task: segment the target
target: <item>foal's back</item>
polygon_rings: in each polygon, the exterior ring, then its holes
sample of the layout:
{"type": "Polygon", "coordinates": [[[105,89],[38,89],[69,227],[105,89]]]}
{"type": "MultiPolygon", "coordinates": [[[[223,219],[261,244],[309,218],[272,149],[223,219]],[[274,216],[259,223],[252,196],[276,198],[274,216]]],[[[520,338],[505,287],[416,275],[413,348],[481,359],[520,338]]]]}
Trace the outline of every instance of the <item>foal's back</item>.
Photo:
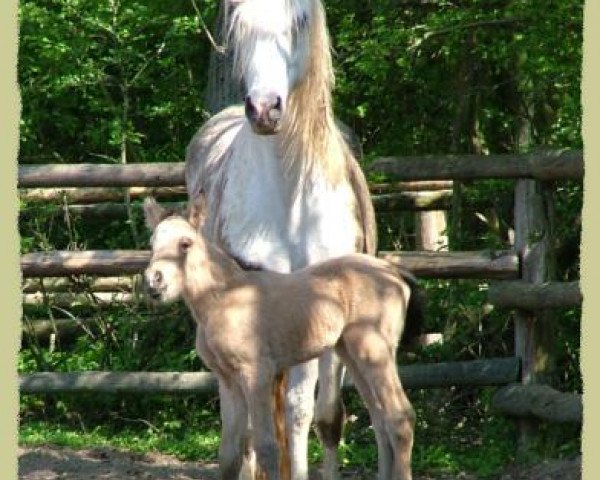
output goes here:
{"type": "Polygon", "coordinates": [[[234,281],[221,298],[219,309],[211,314],[216,333],[212,338],[223,337],[220,345],[236,345],[236,352],[227,352],[249,362],[256,362],[260,358],[270,357],[277,368],[284,368],[318,356],[326,348],[335,346],[347,324],[359,322],[370,325],[385,338],[391,348],[395,348],[401,333],[410,291],[395,267],[384,261],[366,255],[352,254],[327,261],[297,271],[291,274],[281,274],[270,272],[247,272],[243,277],[234,281]]]}

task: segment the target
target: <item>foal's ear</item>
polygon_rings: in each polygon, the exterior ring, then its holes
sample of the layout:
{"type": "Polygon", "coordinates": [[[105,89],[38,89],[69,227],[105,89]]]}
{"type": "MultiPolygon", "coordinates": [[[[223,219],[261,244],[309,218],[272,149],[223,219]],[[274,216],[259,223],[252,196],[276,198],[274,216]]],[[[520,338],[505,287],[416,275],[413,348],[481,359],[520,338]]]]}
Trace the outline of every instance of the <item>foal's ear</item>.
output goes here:
{"type": "Polygon", "coordinates": [[[157,203],[153,197],[147,197],[144,201],[143,206],[145,221],[147,227],[152,230],[163,220],[166,214],[166,210],[157,203]]]}
{"type": "Polygon", "coordinates": [[[188,205],[187,218],[189,223],[197,230],[203,225],[207,216],[207,203],[205,195],[203,192],[200,192],[194,199],[190,201],[188,205]]]}

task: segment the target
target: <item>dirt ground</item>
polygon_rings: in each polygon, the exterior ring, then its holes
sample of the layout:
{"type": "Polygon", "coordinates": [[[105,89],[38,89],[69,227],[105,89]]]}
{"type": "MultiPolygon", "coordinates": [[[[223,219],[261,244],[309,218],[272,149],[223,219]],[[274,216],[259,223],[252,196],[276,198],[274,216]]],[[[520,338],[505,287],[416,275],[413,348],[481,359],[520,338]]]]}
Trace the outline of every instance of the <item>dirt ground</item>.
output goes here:
{"type": "MultiPolygon", "coordinates": [[[[216,464],[204,464],[197,462],[182,462],[173,457],[160,454],[140,454],[116,451],[109,449],[75,450],[50,446],[19,449],[19,480],[206,480],[215,480],[219,478],[216,464]]],[[[581,480],[581,456],[570,460],[553,461],[527,468],[510,466],[496,480],[581,480]]],[[[417,475],[413,480],[477,480],[475,476],[466,475],[439,476],[417,475]]],[[[344,471],[343,479],[368,480],[374,476],[359,472],[344,471]]],[[[314,471],[311,480],[319,480],[321,475],[314,471]]]]}

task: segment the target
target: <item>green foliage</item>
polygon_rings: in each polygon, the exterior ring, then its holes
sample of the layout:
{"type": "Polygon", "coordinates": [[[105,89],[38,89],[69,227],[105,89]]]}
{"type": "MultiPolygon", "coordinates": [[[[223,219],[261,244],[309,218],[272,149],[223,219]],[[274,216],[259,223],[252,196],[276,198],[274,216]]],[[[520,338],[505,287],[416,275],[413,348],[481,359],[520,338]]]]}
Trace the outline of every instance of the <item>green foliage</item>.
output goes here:
{"type": "Polygon", "coordinates": [[[582,15],[583,2],[577,0],[544,2],[514,1],[436,2],[399,8],[393,0],[374,2],[327,2],[329,21],[336,51],[337,111],[356,131],[370,154],[452,153],[479,151],[499,152],[514,150],[520,125],[524,119],[533,120],[534,143],[562,147],[581,147],[581,109],[579,94],[581,69],[582,15]],[[521,97],[526,100],[526,109],[520,105],[521,97]]]}
{"type": "MultiPolygon", "coordinates": [[[[134,161],[175,161],[181,159],[181,146],[193,133],[202,119],[201,93],[205,82],[204,69],[209,48],[199,34],[191,3],[184,3],[178,8],[166,8],[164,2],[66,0],[24,1],[20,4],[20,39],[19,78],[23,103],[21,130],[21,161],[29,163],[56,162],[116,162],[120,160],[123,141],[134,161]]],[[[208,2],[203,8],[214,11],[214,2],[208,2]]]]}

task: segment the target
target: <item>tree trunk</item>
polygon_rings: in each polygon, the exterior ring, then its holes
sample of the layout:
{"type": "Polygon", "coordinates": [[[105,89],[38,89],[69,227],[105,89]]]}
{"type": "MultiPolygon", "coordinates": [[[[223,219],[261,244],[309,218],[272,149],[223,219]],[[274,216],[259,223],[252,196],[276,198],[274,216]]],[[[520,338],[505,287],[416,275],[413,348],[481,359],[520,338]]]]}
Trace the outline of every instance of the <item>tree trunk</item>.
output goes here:
{"type": "MultiPolygon", "coordinates": [[[[243,94],[240,82],[235,80],[232,75],[233,67],[233,53],[230,48],[225,48],[224,52],[222,53],[213,48],[210,55],[207,86],[205,92],[205,105],[207,110],[213,115],[225,108],[229,106],[243,101],[243,94]]],[[[215,24],[216,40],[219,45],[227,46],[226,38],[224,12],[223,6],[225,2],[219,2],[219,9],[215,24]]]]}

